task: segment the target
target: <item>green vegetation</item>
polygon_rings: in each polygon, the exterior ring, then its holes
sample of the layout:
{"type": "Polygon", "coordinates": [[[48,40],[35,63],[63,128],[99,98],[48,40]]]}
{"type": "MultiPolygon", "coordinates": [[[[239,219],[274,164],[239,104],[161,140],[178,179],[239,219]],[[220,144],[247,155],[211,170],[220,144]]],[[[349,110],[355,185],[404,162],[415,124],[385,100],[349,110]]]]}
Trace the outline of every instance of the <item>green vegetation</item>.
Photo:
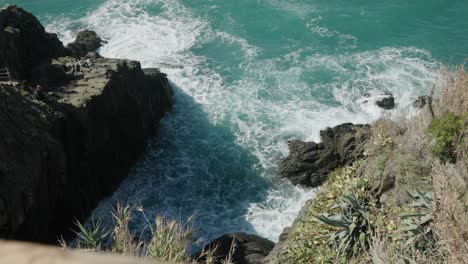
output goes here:
{"type": "Polygon", "coordinates": [[[433,119],[431,123],[428,128],[428,133],[434,140],[435,138],[435,143],[431,147],[431,152],[436,156],[442,160],[448,162],[454,162],[456,157],[456,145],[461,144],[460,140],[460,136],[463,128],[463,119],[459,116],[455,115],[454,113],[448,112],[441,117],[433,119]]]}
{"type": "MultiPolygon", "coordinates": [[[[358,249],[361,232],[365,232],[369,228],[364,228],[358,223],[359,226],[353,227],[352,222],[352,216],[354,210],[364,206],[358,201],[366,196],[366,187],[369,185],[367,180],[356,176],[359,166],[359,162],[354,163],[356,164],[338,170],[331,174],[327,183],[323,186],[321,191],[311,203],[307,205],[307,217],[296,226],[291,233],[289,238],[296,242],[287,250],[294,263],[328,263],[332,262],[347,263],[350,250],[358,249]],[[348,195],[353,195],[351,199],[355,204],[353,209],[341,209],[341,206],[337,205],[336,201],[344,201],[344,207],[349,206],[347,198],[343,198],[348,195]],[[329,221],[331,214],[335,216],[340,215],[336,221],[329,221]],[[339,224],[340,221],[346,222],[343,224],[339,224]],[[346,215],[341,217],[342,212],[346,215]]],[[[372,220],[366,220],[369,224],[372,220]]]]}
{"type": "Polygon", "coordinates": [[[430,192],[417,191],[408,191],[416,186],[422,186],[424,190],[429,188],[429,183],[425,178],[418,179],[418,174],[411,172],[416,170],[427,171],[422,164],[407,158],[392,144],[383,145],[373,142],[369,148],[377,151],[369,150],[367,158],[352,165],[338,170],[332,174],[328,181],[307,208],[307,216],[294,226],[289,239],[295,242],[288,247],[287,258],[293,263],[422,263],[429,259],[434,259],[435,263],[442,263],[445,255],[437,244],[438,239],[434,230],[434,209],[432,205],[432,196],[430,192]],[[383,191],[381,185],[387,166],[392,166],[391,172],[394,177],[390,190],[383,191]],[[379,262],[376,255],[383,253],[390,254],[384,262],[379,262]],[[408,175],[413,179],[406,182],[398,179],[403,179],[408,175]],[[406,196],[401,195],[403,191],[407,192],[406,196]],[[384,200],[382,194],[388,195],[384,200]]]}
{"type": "MultiPolygon", "coordinates": [[[[77,222],[78,231],[76,231],[77,237],[77,248],[98,251],[108,251],[119,254],[164,260],[174,263],[186,262],[190,260],[187,249],[193,242],[194,229],[190,227],[190,220],[185,223],[176,220],[172,220],[159,216],[157,216],[153,225],[148,221],[149,228],[151,233],[151,239],[148,241],[136,238],[135,234],[130,231],[129,226],[132,220],[132,215],[137,212],[144,214],[143,208],[133,206],[118,204],[112,211],[113,220],[114,220],[112,233],[102,226],[102,220],[91,221],[87,226],[77,222]],[[110,241],[106,247],[102,247],[103,241],[110,241]]],[[[145,219],[148,219],[145,214],[145,219]]]]}
{"type": "Polygon", "coordinates": [[[102,222],[99,218],[98,220],[92,219],[89,225],[86,227],[77,220],[75,224],[79,231],[75,231],[77,238],[77,243],[80,248],[89,249],[93,249],[100,250],[103,243],[108,235],[108,232],[106,232],[102,225],[102,222]]]}
{"type": "Polygon", "coordinates": [[[422,250],[430,246],[430,245],[434,240],[434,233],[431,224],[434,220],[432,204],[432,193],[424,193],[418,190],[409,193],[414,200],[415,201],[407,206],[414,208],[414,211],[410,213],[405,213],[401,214],[402,222],[402,226],[401,230],[407,239],[404,245],[409,246],[413,245],[417,248],[422,250]]]}
{"type": "Polygon", "coordinates": [[[146,246],[149,256],[156,258],[178,262],[187,261],[190,259],[187,252],[187,247],[191,242],[194,232],[194,230],[175,220],[169,220],[163,217],[157,216],[155,227],[151,231],[153,235],[150,241],[146,246]]]}
{"type": "Polygon", "coordinates": [[[468,145],[466,141],[468,118],[468,75],[461,66],[453,72],[442,72],[446,80],[439,96],[433,100],[425,110],[428,114],[422,115],[409,122],[404,120],[394,121],[385,118],[373,124],[373,138],[366,146],[365,158],[348,167],[342,168],[330,174],[329,180],[322,186],[316,197],[306,205],[304,216],[293,226],[289,237],[288,248],[278,263],[400,263],[404,264],[423,263],[468,263],[468,145]]]}
{"type": "MultiPolygon", "coordinates": [[[[201,252],[200,256],[194,258],[189,255],[188,248],[197,242],[193,240],[195,231],[191,226],[192,219],[182,222],[160,216],[156,216],[152,225],[141,206],[123,205],[119,203],[112,211],[113,222],[112,231],[108,231],[108,228],[104,227],[101,220],[92,220],[86,225],[76,222],[77,229],[76,246],[73,248],[97,251],[105,251],[117,254],[167,261],[169,263],[198,263],[197,261],[202,258],[206,259],[203,263],[208,264],[219,263],[219,257],[217,254],[218,247],[216,246],[212,249],[201,252]],[[149,240],[143,240],[140,235],[139,239],[130,229],[129,226],[135,213],[140,213],[147,221],[151,237],[149,240]]],[[[220,261],[225,264],[232,264],[232,259],[235,249],[235,243],[233,243],[229,255],[220,261]]],[[[59,242],[63,247],[70,248],[63,240],[59,242]]]]}
{"type": "Polygon", "coordinates": [[[337,248],[339,252],[345,252],[348,258],[358,255],[362,250],[366,250],[370,243],[370,238],[373,231],[373,227],[371,223],[371,217],[369,207],[369,203],[365,200],[361,198],[358,198],[354,192],[349,195],[342,196],[341,212],[338,214],[329,216],[323,215],[318,216],[317,219],[328,225],[338,228],[338,230],[330,234],[330,244],[337,248]]]}

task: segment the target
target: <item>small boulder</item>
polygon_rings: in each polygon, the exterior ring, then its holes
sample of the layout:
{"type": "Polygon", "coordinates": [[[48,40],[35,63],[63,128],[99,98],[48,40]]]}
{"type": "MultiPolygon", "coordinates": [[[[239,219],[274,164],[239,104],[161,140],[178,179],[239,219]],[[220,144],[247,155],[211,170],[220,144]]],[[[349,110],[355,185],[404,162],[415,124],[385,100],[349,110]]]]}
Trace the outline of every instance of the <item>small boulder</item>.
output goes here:
{"type": "Polygon", "coordinates": [[[87,30],[85,30],[78,33],[75,41],[67,45],[67,48],[73,57],[81,57],[86,56],[89,52],[93,52],[100,48],[101,47],[103,42],[101,38],[97,35],[95,31],[87,30]]]}
{"type": "Polygon", "coordinates": [[[379,97],[376,101],[376,105],[386,110],[390,110],[394,108],[395,106],[395,100],[393,94],[389,93],[390,92],[385,92],[385,94],[379,97]]]}
{"type": "MultiPolygon", "coordinates": [[[[267,239],[255,235],[243,233],[235,233],[233,234],[226,234],[204,246],[204,251],[216,249],[215,254],[216,257],[215,264],[221,264],[231,253],[233,263],[240,264],[261,264],[263,260],[275,246],[275,243],[267,239]]],[[[198,261],[202,263],[207,260],[200,258],[198,261]]]]}

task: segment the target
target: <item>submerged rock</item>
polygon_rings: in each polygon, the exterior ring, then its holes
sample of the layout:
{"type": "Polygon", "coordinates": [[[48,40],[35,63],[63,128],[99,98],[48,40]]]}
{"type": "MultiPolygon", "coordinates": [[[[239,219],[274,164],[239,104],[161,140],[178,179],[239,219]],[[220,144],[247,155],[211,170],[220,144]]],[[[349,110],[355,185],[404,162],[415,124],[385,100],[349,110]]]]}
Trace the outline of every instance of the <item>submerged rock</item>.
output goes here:
{"type": "Polygon", "coordinates": [[[96,34],[96,32],[89,30],[85,30],[78,33],[76,38],[75,41],[67,45],[67,48],[73,57],[81,57],[85,56],[89,52],[93,52],[100,48],[101,47],[103,42],[101,38],[96,34]]]}
{"type": "MultiPolygon", "coordinates": [[[[267,239],[255,235],[243,233],[236,233],[234,234],[228,234],[224,235],[205,246],[203,250],[212,250],[216,248],[215,255],[217,259],[214,263],[219,264],[224,263],[223,260],[232,253],[232,262],[238,264],[260,264],[263,260],[275,246],[275,243],[267,239]]],[[[206,260],[200,259],[201,263],[206,260]]]]}
{"type": "Polygon", "coordinates": [[[288,157],[280,163],[279,173],[281,178],[286,178],[294,184],[298,184],[310,187],[316,187],[320,185],[325,181],[328,174],[337,168],[348,164],[361,157],[364,150],[364,142],[371,137],[370,126],[366,125],[355,125],[348,123],[324,130],[320,132],[322,143],[308,142],[304,142],[296,140],[289,143],[289,149],[290,153],[288,157]]]}
{"type": "MultiPolygon", "coordinates": [[[[55,242],[58,234],[69,229],[74,219],[84,219],[99,201],[116,189],[145,149],[147,139],[155,133],[160,119],[171,107],[172,91],[165,74],[155,69],[142,70],[139,62],[127,60],[96,58],[90,67],[81,67],[77,58],[61,57],[44,62],[38,59],[34,65],[25,57],[18,56],[14,61],[19,65],[28,65],[28,69],[36,68],[33,75],[42,80],[40,86],[32,81],[17,83],[0,83],[0,171],[0,238],[10,238],[46,242],[55,242]]],[[[38,20],[30,19],[31,15],[16,7],[7,7],[15,12],[8,20],[3,20],[1,26],[9,26],[8,21],[13,21],[19,25],[24,18],[26,24],[38,20]]],[[[53,50],[57,44],[45,36],[31,42],[45,50],[53,50]]],[[[15,48],[19,52],[30,52],[31,46],[20,46],[15,48]]],[[[19,39],[29,38],[30,32],[26,30],[24,38],[20,33],[19,39]]],[[[0,54],[5,54],[5,50],[0,50],[0,54]]],[[[41,29],[40,23],[36,28],[41,29]]]]}

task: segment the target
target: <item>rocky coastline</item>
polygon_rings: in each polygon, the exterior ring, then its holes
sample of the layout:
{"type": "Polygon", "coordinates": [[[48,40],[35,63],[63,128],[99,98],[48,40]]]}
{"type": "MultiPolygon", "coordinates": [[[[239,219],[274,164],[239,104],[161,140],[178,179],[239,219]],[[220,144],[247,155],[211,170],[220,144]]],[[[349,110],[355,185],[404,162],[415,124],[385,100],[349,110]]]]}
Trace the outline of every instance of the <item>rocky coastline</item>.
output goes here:
{"type": "Polygon", "coordinates": [[[148,138],[157,132],[159,120],[172,106],[172,90],[165,74],[156,69],[142,69],[139,62],[133,61],[103,58],[94,51],[100,46],[101,41],[94,32],[88,31],[79,33],[75,42],[64,47],[55,34],[48,33],[33,15],[16,6],[7,5],[0,10],[0,67],[8,70],[9,78],[0,82],[0,194],[0,238],[56,243],[58,236],[67,232],[75,219],[83,220],[101,199],[113,192],[127,175],[130,169],[143,153],[148,138]]]}
{"type": "MultiPolygon", "coordinates": [[[[33,15],[18,7],[8,5],[0,10],[0,100],[0,223],[0,239],[24,240],[33,242],[56,243],[58,236],[67,236],[74,221],[85,219],[98,202],[115,191],[145,150],[147,140],[157,134],[160,119],[171,109],[173,92],[166,75],[157,69],[142,69],[138,61],[103,58],[97,51],[104,41],[94,32],[87,30],[78,33],[74,42],[64,46],[55,34],[48,33],[33,15]]],[[[290,228],[285,228],[277,244],[256,235],[242,233],[226,234],[204,246],[202,251],[189,258],[200,263],[208,263],[206,256],[200,258],[204,252],[217,247],[216,256],[211,263],[222,263],[228,257],[235,263],[245,264],[302,263],[330,263],[321,259],[339,259],[344,263],[362,263],[363,256],[356,253],[346,255],[332,247],[341,239],[351,234],[329,235],[338,230],[337,226],[324,228],[327,219],[333,219],[335,223],[343,220],[343,214],[351,212],[356,203],[362,202],[359,212],[353,212],[353,222],[365,210],[384,219],[382,226],[369,227],[367,220],[359,222],[359,243],[355,237],[353,243],[368,251],[374,241],[361,242],[362,235],[374,235],[376,230],[383,230],[382,235],[394,236],[396,228],[388,226],[386,221],[400,221],[400,214],[414,198],[411,192],[415,190],[427,200],[439,191],[434,183],[439,170],[444,170],[448,188],[461,187],[462,204],[466,205],[466,163],[455,161],[467,158],[453,152],[452,164],[442,162],[431,156],[431,148],[437,140],[427,138],[428,128],[436,117],[442,118],[444,111],[434,112],[432,96],[422,96],[412,104],[421,112],[412,122],[398,123],[384,118],[371,126],[347,123],[320,131],[321,142],[304,142],[296,140],[289,142],[289,154],[279,165],[279,177],[298,185],[314,188],[320,187],[316,197],[307,202],[290,228]],[[349,206],[351,192],[357,202],[349,206]]],[[[387,92],[378,95],[365,95],[364,105],[370,101],[385,111],[395,108],[395,97],[387,92]]],[[[119,227],[126,228],[128,245],[134,246],[134,256],[140,256],[143,246],[130,235],[127,221],[119,227]]],[[[464,115],[457,136],[461,138],[467,135],[466,104],[462,103],[464,108],[457,114],[464,115]]],[[[423,223],[425,229],[439,218],[434,217],[423,223]]],[[[467,150],[466,141],[459,149],[467,150]]],[[[357,221],[350,224],[355,231],[357,221]]]]}
{"type": "MultiPolygon", "coordinates": [[[[8,68],[11,80],[1,83],[0,94],[3,103],[0,118],[3,125],[1,129],[0,172],[2,184],[0,188],[0,237],[40,242],[55,242],[57,235],[66,233],[74,219],[83,219],[103,197],[112,193],[126,176],[129,170],[144,150],[146,140],[157,131],[158,121],[171,106],[172,91],[165,74],[156,69],[141,69],[139,62],[104,58],[96,52],[103,42],[95,32],[87,30],[77,33],[76,41],[64,47],[55,34],[47,33],[37,19],[31,14],[15,6],[6,6],[0,10],[0,54],[3,68],[8,68]]],[[[321,131],[322,143],[290,141],[290,156],[282,162],[280,176],[288,179],[295,184],[316,187],[325,181],[328,173],[338,167],[347,164],[361,155],[363,150],[360,144],[369,137],[369,126],[345,124],[332,128],[321,131]]],[[[238,263],[260,263],[273,248],[274,243],[258,236],[240,233],[226,235],[205,246],[221,243],[221,251],[227,254],[233,239],[241,247],[234,256],[238,263]]]]}

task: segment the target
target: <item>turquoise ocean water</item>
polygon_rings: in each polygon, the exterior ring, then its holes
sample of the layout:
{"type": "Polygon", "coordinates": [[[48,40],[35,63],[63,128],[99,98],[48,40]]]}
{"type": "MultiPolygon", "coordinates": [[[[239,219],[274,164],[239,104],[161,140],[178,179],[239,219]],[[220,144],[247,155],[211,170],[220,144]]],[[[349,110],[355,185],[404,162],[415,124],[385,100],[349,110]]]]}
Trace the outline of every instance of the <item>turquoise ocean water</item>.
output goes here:
{"type": "MultiPolygon", "coordinates": [[[[366,123],[374,121],[384,113],[375,107],[359,103],[364,93],[388,90],[396,96],[397,109],[387,114],[411,113],[410,100],[426,92],[436,78],[438,67],[465,63],[468,56],[468,1],[464,0],[326,0],[21,0],[11,0],[37,15],[50,31],[57,32],[64,43],[71,41],[77,31],[87,28],[97,31],[108,43],[99,50],[103,56],[140,60],[144,67],[158,67],[167,73],[175,88],[174,110],[163,119],[159,135],[150,142],[148,151],[116,193],[99,205],[94,214],[100,216],[108,214],[110,206],[117,200],[143,204],[149,217],[156,213],[182,219],[195,215],[195,223],[201,237],[207,240],[228,232],[244,231],[258,234],[276,241],[281,229],[291,224],[304,202],[313,196],[313,191],[293,186],[276,178],[277,162],[287,155],[287,141],[291,139],[318,140],[318,130],[345,122],[366,123]]],[[[146,219],[137,215],[134,229],[144,230],[146,219]]]]}

